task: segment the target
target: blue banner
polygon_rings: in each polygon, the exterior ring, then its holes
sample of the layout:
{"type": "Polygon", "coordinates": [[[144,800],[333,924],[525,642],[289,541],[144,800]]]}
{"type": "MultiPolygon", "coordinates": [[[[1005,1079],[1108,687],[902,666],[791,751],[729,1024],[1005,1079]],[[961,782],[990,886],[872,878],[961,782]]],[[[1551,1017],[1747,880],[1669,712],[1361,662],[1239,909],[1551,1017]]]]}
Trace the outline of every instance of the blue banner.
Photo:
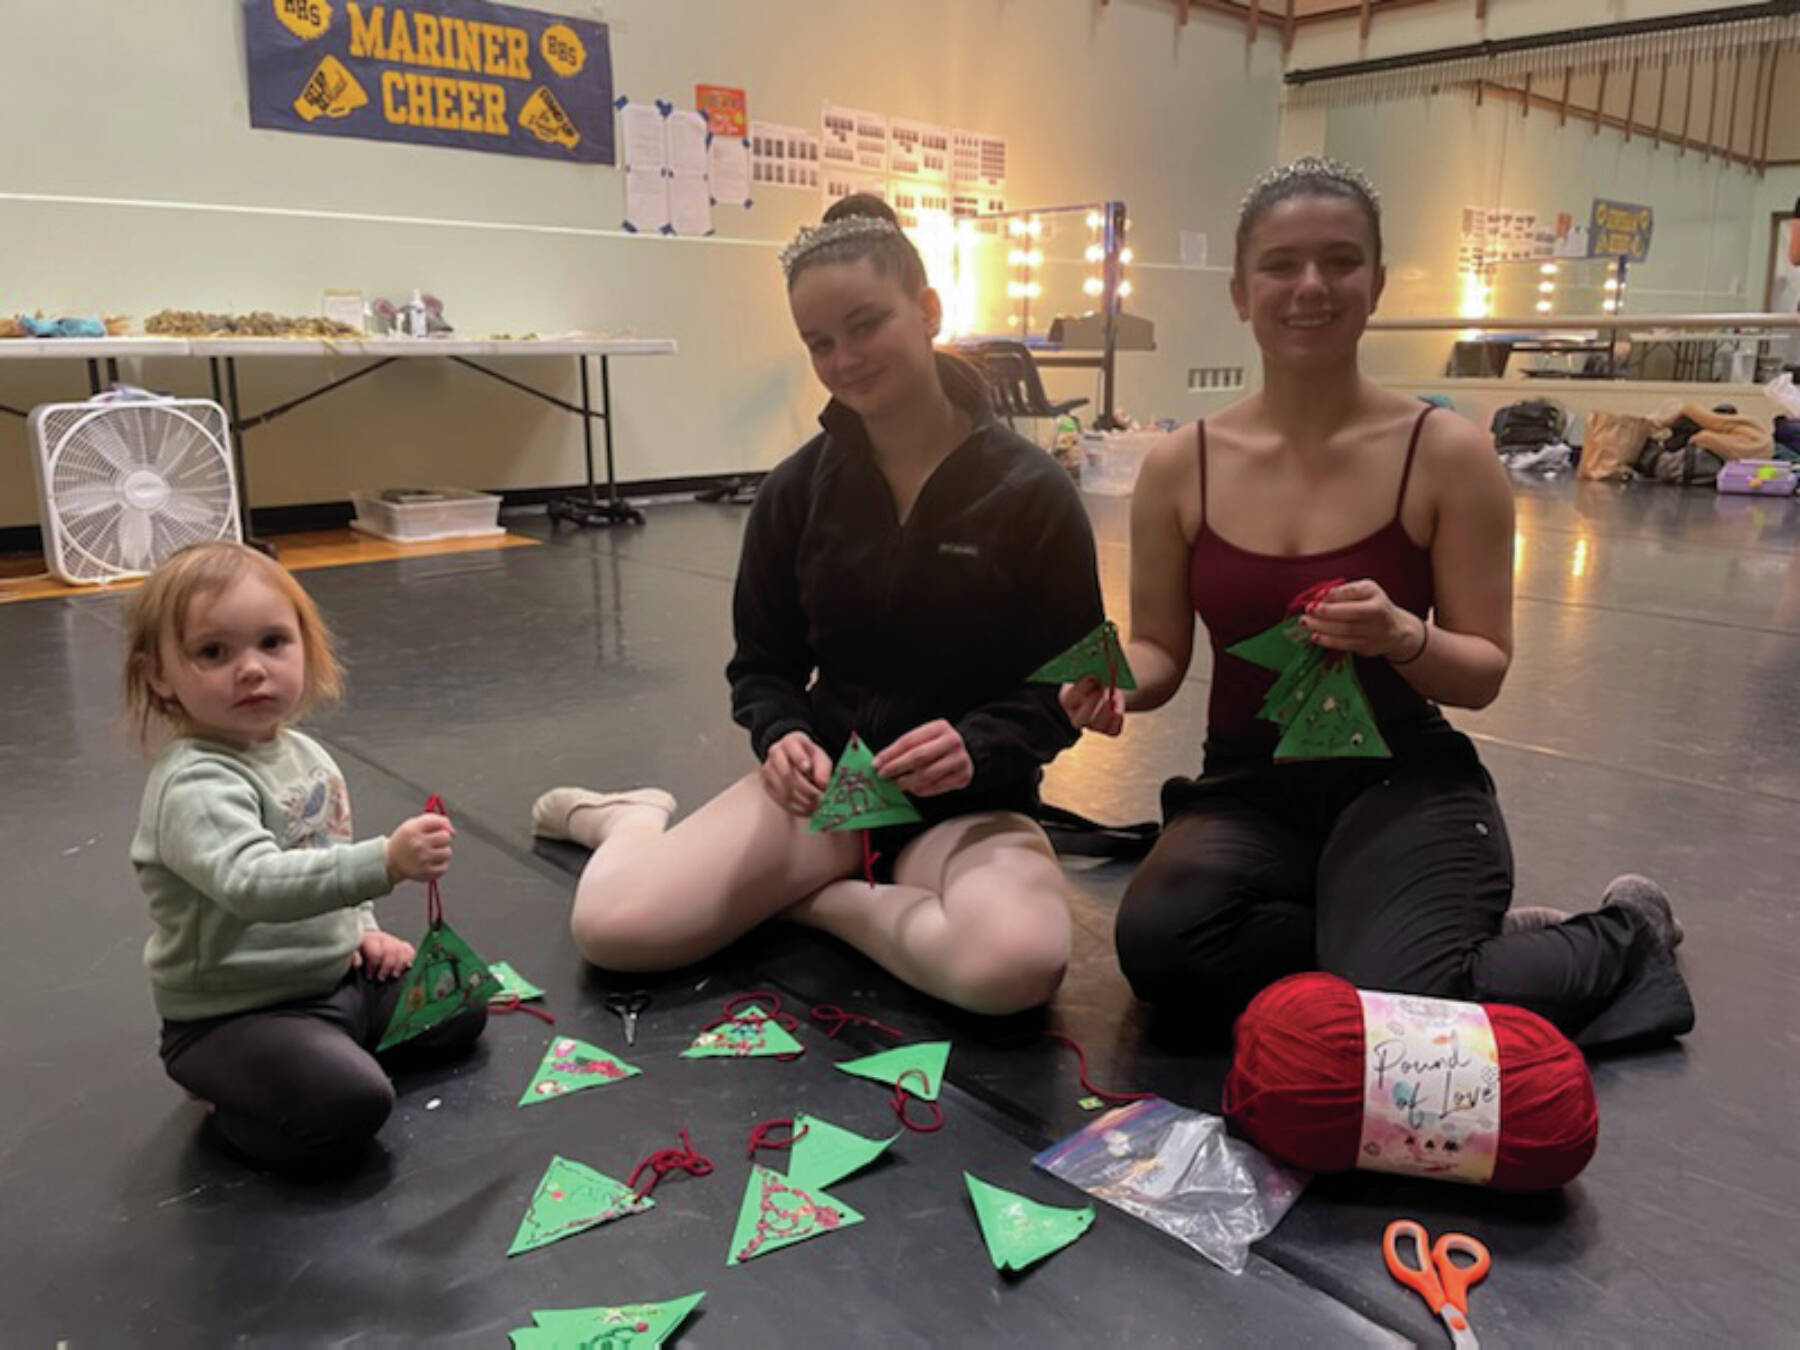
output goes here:
{"type": "Polygon", "coordinates": [[[294,132],[408,142],[607,165],[614,164],[613,92],[607,25],[477,0],[242,0],[252,126],[294,132]]]}
{"type": "Polygon", "coordinates": [[[1653,210],[1647,206],[1595,198],[1593,202],[1588,233],[1588,253],[1590,257],[1609,256],[1622,257],[1633,263],[1646,262],[1653,234],[1653,210]]]}

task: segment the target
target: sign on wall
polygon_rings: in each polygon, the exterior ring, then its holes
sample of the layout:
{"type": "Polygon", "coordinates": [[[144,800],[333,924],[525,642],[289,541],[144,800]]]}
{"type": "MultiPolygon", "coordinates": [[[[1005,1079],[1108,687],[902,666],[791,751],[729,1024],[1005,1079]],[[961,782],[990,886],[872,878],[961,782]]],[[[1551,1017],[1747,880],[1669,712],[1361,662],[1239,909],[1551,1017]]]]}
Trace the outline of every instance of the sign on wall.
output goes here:
{"type": "Polygon", "coordinates": [[[1625,257],[1629,262],[1642,263],[1647,259],[1653,228],[1653,213],[1651,207],[1596,198],[1593,202],[1588,234],[1588,256],[1593,256],[1625,257]]]}
{"type": "Polygon", "coordinates": [[[607,25],[478,0],[242,0],[252,126],[294,132],[408,142],[599,164],[614,164],[612,75],[607,25]]]}

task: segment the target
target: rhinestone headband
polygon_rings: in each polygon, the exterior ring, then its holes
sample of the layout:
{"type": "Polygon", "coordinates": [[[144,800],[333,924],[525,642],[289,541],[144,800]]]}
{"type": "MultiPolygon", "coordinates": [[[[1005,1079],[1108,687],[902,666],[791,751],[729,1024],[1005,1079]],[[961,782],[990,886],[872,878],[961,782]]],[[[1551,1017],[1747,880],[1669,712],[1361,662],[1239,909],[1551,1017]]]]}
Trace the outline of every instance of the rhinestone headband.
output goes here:
{"type": "Polygon", "coordinates": [[[1338,182],[1359,192],[1379,211],[1380,197],[1373,185],[1360,171],[1345,163],[1326,157],[1306,156],[1268,171],[1256,180],[1244,197],[1240,210],[1247,210],[1256,199],[1288,182],[1302,178],[1322,178],[1338,182]]]}
{"type": "Polygon", "coordinates": [[[848,239],[890,236],[900,238],[904,237],[892,222],[874,216],[847,216],[812,227],[802,227],[791,243],[780,252],[779,259],[785,275],[791,275],[797,263],[809,254],[832,244],[848,239]]]}

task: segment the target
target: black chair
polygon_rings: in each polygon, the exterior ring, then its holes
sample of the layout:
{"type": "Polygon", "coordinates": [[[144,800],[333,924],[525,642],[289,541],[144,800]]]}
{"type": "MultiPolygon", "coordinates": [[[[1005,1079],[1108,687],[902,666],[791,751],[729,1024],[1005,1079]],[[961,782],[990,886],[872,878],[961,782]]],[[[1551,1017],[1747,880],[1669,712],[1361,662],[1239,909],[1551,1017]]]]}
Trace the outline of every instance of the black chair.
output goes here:
{"type": "Polygon", "coordinates": [[[1046,395],[1037,365],[1029,348],[1023,343],[1004,339],[980,342],[973,350],[976,363],[983,373],[994,410],[1011,425],[1016,418],[1056,418],[1088,404],[1090,400],[1081,398],[1051,402],[1046,395]]]}

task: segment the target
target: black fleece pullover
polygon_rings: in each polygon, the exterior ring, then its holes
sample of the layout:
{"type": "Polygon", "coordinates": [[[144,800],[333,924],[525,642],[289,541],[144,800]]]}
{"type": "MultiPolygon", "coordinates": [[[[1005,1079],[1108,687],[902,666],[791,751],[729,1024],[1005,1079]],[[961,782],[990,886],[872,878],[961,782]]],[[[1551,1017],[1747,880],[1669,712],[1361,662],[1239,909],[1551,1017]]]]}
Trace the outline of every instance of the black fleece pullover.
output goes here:
{"type": "Polygon", "coordinates": [[[761,485],[747,525],[734,596],[735,655],[727,666],[735,720],[748,729],[758,760],[789,731],[805,730],[835,761],[854,730],[877,753],[905,732],[940,717],[957,726],[974,763],[971,786],[916,803],[929,820],[1002,805],[1024,810],[1034,804],[1042,767],[1077,738],[1052,685],[1025,684],[1025,675],[1090,631],[1104,617],[1091,530],[1078,492],[1050,456],[994,418],[979,384],[960,362],[939,361],[946,393],[974,419],[974,430],[931,474],[904,524],[873,457],[861,418],[834,400],[819,418],[825,431],[777,466],[761,485]]]}

